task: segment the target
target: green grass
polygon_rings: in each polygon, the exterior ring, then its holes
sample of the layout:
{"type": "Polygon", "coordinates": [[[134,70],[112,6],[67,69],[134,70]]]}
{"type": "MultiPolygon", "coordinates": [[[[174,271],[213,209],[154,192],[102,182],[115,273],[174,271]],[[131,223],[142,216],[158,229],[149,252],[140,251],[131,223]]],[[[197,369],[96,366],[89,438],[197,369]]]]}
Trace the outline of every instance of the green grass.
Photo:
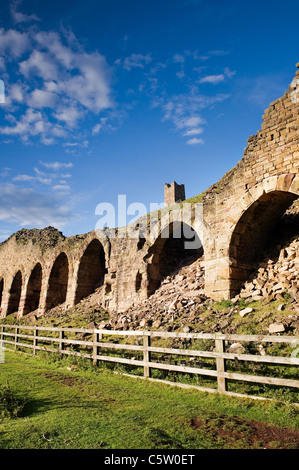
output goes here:
{"type": "Polygon", "coordinates": [[[41,358],[28,357],[12,352],[5,352],[5,364],[0,364],[0,388],[9,386],[9,395],[14,403],[23,405],[17,414],[1,416],[0,421],[0,449],[189,449],[250,448],[294,448],[296,444],[294,440],[275,439],[273,444],[273,432],[258,439],[253,424],[258,422],[260,426],[274,426],[279,432],[283,429],[299,430],[297,408],[291,405],[284,405],[277,402],[262,402],[198,392],[121,376],[92,366],[85,367],[79,364],[79,370],[74,372],[67,369],[67,361],[59,361],[47,362],[41,358]]]}

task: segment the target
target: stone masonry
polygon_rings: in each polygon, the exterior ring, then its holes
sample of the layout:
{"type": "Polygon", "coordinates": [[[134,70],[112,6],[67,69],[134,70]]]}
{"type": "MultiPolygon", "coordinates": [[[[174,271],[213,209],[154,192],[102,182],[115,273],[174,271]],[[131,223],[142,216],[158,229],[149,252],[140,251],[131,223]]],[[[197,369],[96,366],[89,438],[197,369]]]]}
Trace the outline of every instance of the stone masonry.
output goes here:
{"type": "MultiPolygon", "coordinates": [[[[249,138],[243,157],[221,180],[206,191],[201,204],[172,204],[184,196],[166,191],[165,203],[172,205],[159,212],[154,220],[146,217],[130,226],[119,229],[107,229],[67,238],[54,228],[21,230],[0,245],[0,287],[1,317],[17,311],[20,317],[35,310],[39,316],[56,305],[73,306],[99,288],[101,305],[110,311],[119,312],[152,295],[167,276],[170,269],[185,258],[190,236],[194,237],[196,244],[191,244],[193,259],[203,257],[205,277],[205,295],[216,300],[236,296],[250,276],[250,272],[263,251],[280,218],[299,195],[299,87],[299,70],[287,92],[265,111],[261,130],[249,138]],[[177,237],[177,229],[189,229],[189,236],[177,237]]],[[[165,189],[173,191],[174,183],[165,189]]]]}
{"type": "Polygon", "coordinates": [[[175,181],[170,184],[166,183],[164,185],[164,202],[166,207],[171,205],[185,200],[185,188],[184,184],[177,184],[175,181]]]}

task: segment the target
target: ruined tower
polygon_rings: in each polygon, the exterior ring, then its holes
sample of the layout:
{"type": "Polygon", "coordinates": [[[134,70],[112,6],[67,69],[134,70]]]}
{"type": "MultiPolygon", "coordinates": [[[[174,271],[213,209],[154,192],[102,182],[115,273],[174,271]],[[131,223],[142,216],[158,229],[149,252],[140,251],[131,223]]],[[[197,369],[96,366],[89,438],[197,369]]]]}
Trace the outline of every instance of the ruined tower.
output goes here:
{"type": "Polygon", "coordinates": [[[164,200],[165,206],[169,206],[175,203],[186,200],[185,199],[185,188],[184,184],[179,185],[174,180],[171,184],[165,183],[164,186],[164,200]]]}

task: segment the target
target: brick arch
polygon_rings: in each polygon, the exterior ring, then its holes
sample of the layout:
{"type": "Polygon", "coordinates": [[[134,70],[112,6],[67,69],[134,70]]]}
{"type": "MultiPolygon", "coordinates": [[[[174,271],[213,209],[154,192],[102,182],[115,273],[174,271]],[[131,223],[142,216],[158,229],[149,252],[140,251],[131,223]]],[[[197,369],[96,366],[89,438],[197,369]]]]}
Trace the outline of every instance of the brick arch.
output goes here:
{"type": "Polygon", "coordinates": [[[49,276],[47,290],[45,309],[48,310],[57,306],[64,303],[66,300],[68,286],[69,272],[69,261],[67,256],[65,252],[61,252],[56,258],[52,266],[49,276]]]}
{"type": "Polygon", "coordinates": [[[38,309],[39,307],[41,292],[42,283],[43,271],[41,264],[39,262],[32,268],[27,285],[25,300],[24,304],[23,315],[27,314],[38,309]]]}
{"type": "MultiPolygon", "coordinates": [[[[154,293],[161,283],[162,279],[168,275],[174,273],[179,266],[185,263],[187,266],[197,258],[203,255],[203,246],[197,233],[192,226],[180,220],[173,220],[161,228],[160,232],[153,244],[150,247],[144,259],[147,264],[146,277],[147,275],[147,291],[148,295],[154,293]]],[[[137,285],[141,285],[142,281],[139,276],[137,285]]]]}
{"type": "Polygon", "coordinates": [[[106,272],[106,263],[104,247],[98,238],[94,238],[84,247],[84,251],[81,254],[77,276],[75,298],[75,304],[95,291],[99,287],[103,285],[106,272]]]}
{"type": "Polygon", "coordinates": [[[24,277],[20,268],[15,274],[13,277],[10,287],[8,295],[8,303],[7,308],[6,315],[8,315],[12,313],[18,312],[20,306],[21,296],[23,281],[24,277]]]}
{"type": "MultiPolygon", "coordinates": [[[[268,245],[280,219],[285,212],[299,196],[299,191],[296,190],[296,186],[292,186],[293,191],[290,190],[291,184],[286,188],[285,184],[281,184],[282,179],[275,177],[270,180],[266,181],[267,187],[265,191],[265,181],[253,190],[251,196],[255,193],[258,197],[250,202],[247,198],[248,204],[245,208],[244,197],[242,202],[239,206],[239,217],[237,221],[233,226],[229,240],[228,251],[230,270],[230,297],[238,293],[243,283],[247,280],[255,262],[263,258],[264,251],[268,245]]],[[[289,180],[283,174],[283,181],[289,180]]],[[[236,217],[236,208],[234,208],[234,217],[236,217]]]]}

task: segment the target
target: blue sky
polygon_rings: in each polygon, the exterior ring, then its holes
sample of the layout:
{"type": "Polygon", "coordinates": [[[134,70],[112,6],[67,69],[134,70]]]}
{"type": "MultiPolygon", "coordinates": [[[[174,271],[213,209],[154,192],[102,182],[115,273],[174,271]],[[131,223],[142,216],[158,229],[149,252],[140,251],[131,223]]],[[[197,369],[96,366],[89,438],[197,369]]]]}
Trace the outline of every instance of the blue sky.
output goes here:
{"type": "Polygon", "coordinates": [[[55,226],[68,236],[93,230],[99,217],[95,213],[96,206],[104,201],[117,206],[118,194],[126,195],[128,205],[137,201],[149,208],[151,203],[163,203],[163,184],[175,181],[185,184],[187,197],[194,196],[210,186],[241,159],[248,137],[259,130],[264,109],[286,91],[296,72],[295,64],[299,61],[299,5],[297,1],[237,0],[66,0],[47,2],[32,0],[0,0],[0,77],[5,86],[5,102],[1,101],[2,90],[0,85],[0,241],[21,228],[55,226]]]}

